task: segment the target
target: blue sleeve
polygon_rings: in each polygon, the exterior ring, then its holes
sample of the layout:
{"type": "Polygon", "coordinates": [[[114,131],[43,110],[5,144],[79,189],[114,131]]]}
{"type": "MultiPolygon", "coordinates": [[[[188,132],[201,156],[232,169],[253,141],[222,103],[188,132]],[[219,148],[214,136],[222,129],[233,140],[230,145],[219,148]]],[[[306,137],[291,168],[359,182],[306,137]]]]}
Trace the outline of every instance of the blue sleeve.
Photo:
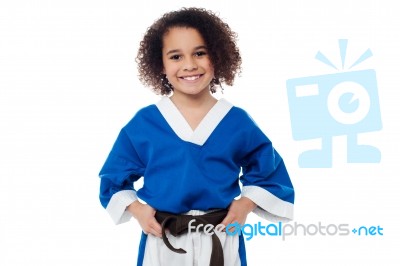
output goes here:
{"type": "Polygon", "coordinates": [[[245,155],[242,166],[242,175],[240,179],[243,185],[242,195],[250,198],[258,205],[258,214],[270,220],[277,220],[275,218],[284,220],[293,218],[294,190],[289,174],[281,157],[272,145],[270,141],[258,127],[254,127],[247,143],[247,152],[245,155]]]}
{"type": "Polygon", "coordinates": [[[99,174],[101,179],[100,184],[100,196],[99,194],[100,202],[105,209],[113,195],[118,192],[124,190],[130,190],[134,191],[133,182],[137,181],[143,174],[145,168],[138,155],[126,131],[122,129],[110,152],[99,174]]]}

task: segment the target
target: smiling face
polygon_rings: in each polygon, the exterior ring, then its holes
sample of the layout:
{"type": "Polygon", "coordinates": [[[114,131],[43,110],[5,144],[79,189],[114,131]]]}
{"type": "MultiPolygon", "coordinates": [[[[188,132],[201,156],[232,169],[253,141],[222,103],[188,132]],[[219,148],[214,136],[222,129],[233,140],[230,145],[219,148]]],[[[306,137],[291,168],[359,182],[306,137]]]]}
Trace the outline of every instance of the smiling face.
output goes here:
{"type": "Polygon", "coordinates": [[[179,27],[175,27],[170,29],[164,36],[163,41],[162,56],[164,69],[164,73],[174,89],[174,95],[197,96],[205,93],[209,94],[209,85],[214,76],[214,70],[208,54],[206,45],[200,33],[195,28],[179,27]]]}

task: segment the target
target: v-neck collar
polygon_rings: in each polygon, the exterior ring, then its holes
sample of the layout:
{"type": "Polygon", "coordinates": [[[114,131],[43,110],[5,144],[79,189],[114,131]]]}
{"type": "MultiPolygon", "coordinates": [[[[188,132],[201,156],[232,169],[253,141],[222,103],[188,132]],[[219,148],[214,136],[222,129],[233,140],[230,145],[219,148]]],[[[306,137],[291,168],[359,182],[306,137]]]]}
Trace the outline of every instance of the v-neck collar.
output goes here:
{"type": "Polygon", "coordinates": [[[163,96],[162,98],[156,105],[160,112],[174,132],[183,140],[199,145],[203,145],[214,130],[221,121],[229,111],[233,105],[224,99],[219,99],[217,102],[209,111],[201,121],[194,131],[182,114],[168,96],[163,96]]]}

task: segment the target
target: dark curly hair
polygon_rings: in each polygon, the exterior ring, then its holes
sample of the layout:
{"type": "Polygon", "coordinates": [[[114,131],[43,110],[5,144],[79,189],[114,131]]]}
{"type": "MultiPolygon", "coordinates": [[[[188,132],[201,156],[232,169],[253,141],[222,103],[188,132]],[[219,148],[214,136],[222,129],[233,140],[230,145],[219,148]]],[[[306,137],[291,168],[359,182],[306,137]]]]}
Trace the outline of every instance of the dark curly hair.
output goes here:
{"type": "Polygon", "coordinates": [[[241,73],[241,58],[239,50],[236,44],[237,34],[213,12],[200,8],[182,8],[182,9],[164,14],[161,18],[155,21],[152,26],[148,28],[140,45],[136,60],[138,64],[140,81],[145,85],[152,87],[157,94],[166,95],[170,94],[173,88],[162,85],[163,75],[162,47],[163,43],[163,38],[170,28],[177,27],[186,27],[196,29],[201,35],[205,41],[210,59],[214,69],[215,78],[211,82],[211,88],[222,83],[232,86],[236,74],[241,73]]]}

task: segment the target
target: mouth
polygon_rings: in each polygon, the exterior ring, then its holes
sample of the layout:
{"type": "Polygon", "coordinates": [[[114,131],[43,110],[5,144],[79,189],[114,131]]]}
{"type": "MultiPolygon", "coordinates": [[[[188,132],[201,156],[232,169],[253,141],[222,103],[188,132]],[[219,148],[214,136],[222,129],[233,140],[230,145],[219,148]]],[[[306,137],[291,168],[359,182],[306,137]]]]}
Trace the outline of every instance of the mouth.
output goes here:
{"type": "Polygon", "coordinates": [[[198,79],[203,75],[201,74],[197,75],[188,76],[180,77],[181,79],[189,81],[194,81],[198,79]]]}

